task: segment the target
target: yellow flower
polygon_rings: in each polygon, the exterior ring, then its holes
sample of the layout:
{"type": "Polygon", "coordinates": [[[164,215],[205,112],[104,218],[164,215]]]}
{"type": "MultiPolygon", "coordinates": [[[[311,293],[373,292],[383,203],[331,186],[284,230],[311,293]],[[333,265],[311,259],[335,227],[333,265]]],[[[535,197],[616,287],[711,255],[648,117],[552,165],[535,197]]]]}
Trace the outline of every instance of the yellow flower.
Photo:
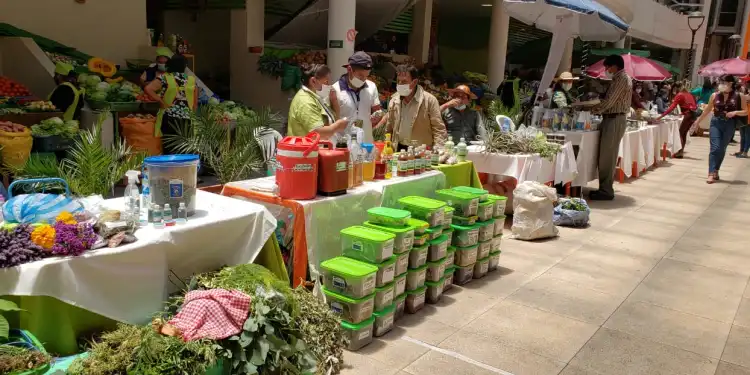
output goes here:
{"type": "Polygon", "coordinates": [[[31,241],[45,249],[51,249],[54,244],[56,231],[52,226],[48,225],[40,225],[34,229],[31,235],[31,241]]]}
{"type": "Polygon", "coordinates": [[[66,211],[62,211],[56,218],[57,223],[58,222],[62,222],[66,224],[77,224],[77,222],[72,214],[66,211]]]}

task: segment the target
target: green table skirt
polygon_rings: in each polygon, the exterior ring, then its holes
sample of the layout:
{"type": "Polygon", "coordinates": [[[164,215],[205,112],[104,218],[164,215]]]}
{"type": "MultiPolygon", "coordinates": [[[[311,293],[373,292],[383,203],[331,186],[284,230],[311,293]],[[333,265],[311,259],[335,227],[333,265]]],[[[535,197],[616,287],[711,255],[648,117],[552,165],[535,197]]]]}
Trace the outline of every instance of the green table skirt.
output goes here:
{"type": "Polygon", "coordinates": [[[442,164],[435,168],[445,174],[446,178],[447,187],[464,186],[468,186],[478,188],[482,188],[482,184],[472,161],[466,161],[453,165],[448,165],[442,164]]]}

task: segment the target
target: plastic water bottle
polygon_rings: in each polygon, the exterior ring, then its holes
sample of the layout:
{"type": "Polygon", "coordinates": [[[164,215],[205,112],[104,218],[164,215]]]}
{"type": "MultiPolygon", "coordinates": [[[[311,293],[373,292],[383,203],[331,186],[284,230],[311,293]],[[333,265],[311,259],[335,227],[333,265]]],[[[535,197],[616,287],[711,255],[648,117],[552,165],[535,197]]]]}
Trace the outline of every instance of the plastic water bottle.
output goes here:
{"type": "Polygon", "coordinates": [[[167,222],[172,220],[173,218],[173,214],[172,209],[169,203],[165,203],[162,216],[164,221],[167,222]]]}
{"type": "Polygon", "coordinates": [[[180,202],[179,204],[178,211],[178,216],[177,220],[176,220],[178,224],[183,224],[187,222],[187,212],[186,207],[184,202],[180,202]]]}
{"type": "Polygon", "coordinates": [[[140,225],[144,226],[148,224],[151,220],[149,217],[149,211],[151,207],[151,198],[149,181],[147,172],[145,170],[142,176],[142,190],[140,202],[140,210],[141,210],[139,219],[140,225]]]}

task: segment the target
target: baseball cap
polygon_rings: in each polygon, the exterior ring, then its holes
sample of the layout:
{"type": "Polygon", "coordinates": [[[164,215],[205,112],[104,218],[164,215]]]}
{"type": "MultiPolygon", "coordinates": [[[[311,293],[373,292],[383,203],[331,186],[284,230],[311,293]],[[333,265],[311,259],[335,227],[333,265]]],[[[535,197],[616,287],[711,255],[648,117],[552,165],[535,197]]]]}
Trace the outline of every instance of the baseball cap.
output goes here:
{"type": "Polygon", "coordinates": [[[348,64],[343,67],[350,66],[354,66],[363,68],[371,71],[373,63],[372,59],[368,53],[360,51],[353,54],[348,60],[348,64]]]}

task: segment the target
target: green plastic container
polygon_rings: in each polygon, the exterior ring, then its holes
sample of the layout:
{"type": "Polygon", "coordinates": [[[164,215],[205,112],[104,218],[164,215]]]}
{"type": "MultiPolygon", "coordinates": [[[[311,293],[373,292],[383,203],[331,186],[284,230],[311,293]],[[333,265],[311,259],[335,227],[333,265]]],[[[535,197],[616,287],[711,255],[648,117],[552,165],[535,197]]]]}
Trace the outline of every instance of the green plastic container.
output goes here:
{"type": "Polygon", "coordinates": [[[493,232],[494,236],[498,236],[503,234],[505,223],[505,219],[507,218],[503,215],[501,215],[494,218],[494,228],[493,232]]]}
{"type": "Polygon", "coordinates": [[[474,264],[477,259],[478,245],[474,245],[467,247],[457,247],[454,260],[454,265],[461,267],[469,266],[474,264]]]}
{"type": "Polygon", "coordinates": [[[489,220],[485,222],[478,222],[474,225],[479,228],[478,241],[487,241],[493,239],[494,229],[494,221],[490,222],[489,220]]]}
{"type": "Polygon", "coordinates": [[[435,282],[439,281],[442,277],[445,271],[445,259],[441,259],[436,261],[427,263],[427,269],[425,279],[426,281],[435,282]]]}
{"type": "Polygon", "coordinates": [[[489,195],[488,199],[494,200],[495,203],[494,214],[493,216],[496,217],[502,216],[505,214],[505,210],[507,202],[507,197],[503,196],[495,195],[489,195]]]}
{"type": "Polygon", "coordinates": [[[452,190],[472,194],[478,198],[479,202],[483,202],[487,201],[489,196],[489,192],[483,189],[466,186],[458,186],[452,188],[452,190]]]}
{"type": "Polygon", "coordinates": [[[445,262],[446,264],[446,268],[453,266],[455,261],[456,247],[450,246],[449,246],[446,252],[445,262]]]}
{"type": "Polygon", "coordinates": [[[426,234],[429,236],[427,240],[432,240],[437,238],[442,235],[443,230],[443,226],[442,225],[434,227],[431,227],[426,230],[426,234]]]}
{"type": "Polygon", "coordinates": [[[488,271],[495,271],[499,266],[501,251],[496,251],[491,253],[490,252],[489,258],[488,271]]]}
{"type": "Polygon", "coordinates": [[[372,334],[375,317],[372,317],[360,323],[353,323],[342,320],[341,325],[343,329],[343,335],[348,338],[349,343],[348,350],[352,351],[356,351],[370,344],[373,340],[372,334]]]}
{"type": "Polygon", "coordinates": [[[487,201],[479,203],[477,213],[478,220],[485,221],[489,220],[494,217],[494,210],[495,206],[494,201],[487,201]]]}
{"type": "Polygon", "coordinates": [[[401,295],[405,294],[406,290],[406,280],[407,274],[403,274],[395,278],[394,283],[394,296],[397,297],[401,296],[401,295]]]}
{"type": "Polygon", "coordinates": [[[400,254],[396,255],[397,259],[395,269],[395,276],[399,276],[404,274],[408,271],[409,261],[410,252],[400,254]]]}
{"type": "Polygon", "coordinates": [[[427,287],[423,286],[417,289],[407,292],[406,304],[405,309],[408,313],[412,314],[416,313],[424,307],[426,294],[426,288],[427,287]]]}
{"type": "Polygon", "coordinates": [[[389,283],[393,281],[396,274],[395,271],[398,256],[393,256],[387,260],[377,265],[378,269],[376,276],[376,280],[375,287],[382,287],[389,283]]]}
{"type": "Polygon", "coordinates": [[[443,222],[443,228],[445,229],[449,229],[452,222],[455,211],[456,210],[452,207],[446,205],[445,210],[443,222]]]}
{"type": "Polygon", "coordinates": [[[474,269],[475,263],[464,267],[460,266],[456,266],[452,281],[453,285],[464,285],[469,282],[473,279],[474,269]]]}
{"type": "Polygon", "coordinates": [[[491,252],[492,248],[493,241],[491,240],[489,241],[480,241],[477,246],[477,257],[478,259],[482,259],[489,256],[490,252],[491,252]]]}
{"type": "Polygon", "coordinates": [[[443,293],[444,287],[444,283],[445,281],[441,273],[441,277],[436,281],[425,282],[427,287],[426,294],[426,299],[427,303],[434,304],[440,301],[443,293]]]}
{"type": "Polygon", "coordinates": [[[412,213],[412,216],[418,219],[426,221],[431,228],[442,224],[443,222],[445,203],[440,201],[428,198],[416,196],[408,196],[399,199],[398,201],[404,208],[412,213]]]}
{"type": "Polygon", "coordinates": [[[421,235],[425,234],[426,229],[429,227],[429,223],[425,221],[413,218],[411,218],[407,221],[407,225],[410,226],[414,227],[415,236],[421,235]]]}
{"type": "Polygon", "coordinates": [[[470,216],[466,217],[458,215],[454,215],[452,221],[454,225],[468,226],[472,226],[473,225],[477,222],[478,218],[477,216],[470,216]]]}
{"type": "Polygon", "coordinates": [[[321,275],[323,279],[323,286],[330,291],[354,298],[363,298],[373,293],[376,286],[376,276],[379,267],[346,257],[337,257],[321,263],[321,275]]]}
{"type": "Polygon", "coordinates": [[[393,251],[396,254],[407,252],[412,248],[414,240],[414,228],[409,226],[390,227],[366,221],[362,224],[366,227],[389,233],[395,236],[394,240],[393,251]]]}
{"type": "Polygon", "coordinates": [[[442,235],[434,240],[429,241],[429,247],[427,259],[428,262],[433,262],[444,258],[446,254],[449,243],[449,236],[442,235]]]}
{"type": "Polygon", "coordinates": [[[406,288],[407,292],[421,288],[424,284],[426,278],[427,264],[421,267],[416,269],[410,269],[406,276],[406,288]]]}
{"type": "Polygon", "coordinates": [[[374,324],[374,328],[373,333],[375,337],[379,337],[384,335],[392,329],[394,324],[396,307],[394,303],[393,303],[380,310],[373,313],[375,319],[374,324]]]}
{"type": "Polygon", "coordinates": [[[453,224],[452,228],[454,231],[452,244],[456,246],[462,247],[466,247],[475,245],[478,243],[479,233],[479,226],[475,225],[470,226],[466,226],[453,224]]]}
{"type": "Polygon", "coordinates": [[[420,235],[415,235],[414,241],[413,242],[413,246],[424,246],[430,238],[430,234],[424,233],[420,235]]]}
{"type": "Polygon", "coordinates": [[[443,230],[443,235],[447,236],[449,240],[449,243],[452,243],[454,231],[451,226],[451,228],[443,230]]]}
{"type": "Polygon", "coordinates": [[[356,299],[341,295],[328,290],[324,287],[321,288],[326,297],[326,300],[332,311],[341,315],[342,319],[354,324],[362,322],[370,318],[374,310],[374,293],[364,298],[356,299]]]}
{"type": "Polygon", "coordinates": [[[429,249],[429,245],[424,245],[426,246],[415,247],[410,251],[409,256],[409,266],[408,264],[409,269],[414,269],[418,268],[422,266],[426,263],[429,249]]]}
{"type": "Polygon", "coordinates": [[[502,238],[502,234],[494,237],[493,236],[492,245],[491,251],[500,251],[501,249],[502,238]]]}
{"type": "Polygon", "coordinates": [[[482,259],[479,259],[476,263],[474,267],[474,269],[473,278],[478,279],[483,277],[488,273],[489,267],[489,263],[490,259],[489,256],[482,259]]]}
{"type": "Polygon", "coordinates": [[[389,226],[399,227],[408,225],[408,221],[411,217],[411,213],[408,211],[385,207],[374,207],[367,210],[368,215],[368,219],[371,223],[389,226]]]}
{"type": "Polygon", "coordinates": [[[393,254],[395,235],[370,228],[362,226],[353,226],[341,230],[341,242],[344,256],[372,263],[379,264],[391,257],[393,254]]]}
{"type": "Polygon", "coordinates": [[[395,310],[395,321],[397,321],[405,315],[405,307],[407,294],[405,293],[398,297],[394,300],[395,310]]]}
{"type": "Polygon", "coordinates": [[[454,266],[450,266],[452,267],[447,267],[444,276],[444,281],[443,290],[444,292],[452,288],[453,286],[453,280],[454,274],[456,267],[454,266]]]}
{"type": "Polygon", "coordinates": [[[394,297],[394,289],[396,283],[392,282],[382,287],[376,288],[374,300],[374,310],[378,311],[392,304],[394,297]]]}
{"type": "Polygon", "coordinates": [[[476,195],[450,189],[443,189],[435,191],[438,198],[449,203],[456,211],[455,211],[454,215],[468,216],[472,216],[476,215],[479,201],[478,197],[476,195]]]}

